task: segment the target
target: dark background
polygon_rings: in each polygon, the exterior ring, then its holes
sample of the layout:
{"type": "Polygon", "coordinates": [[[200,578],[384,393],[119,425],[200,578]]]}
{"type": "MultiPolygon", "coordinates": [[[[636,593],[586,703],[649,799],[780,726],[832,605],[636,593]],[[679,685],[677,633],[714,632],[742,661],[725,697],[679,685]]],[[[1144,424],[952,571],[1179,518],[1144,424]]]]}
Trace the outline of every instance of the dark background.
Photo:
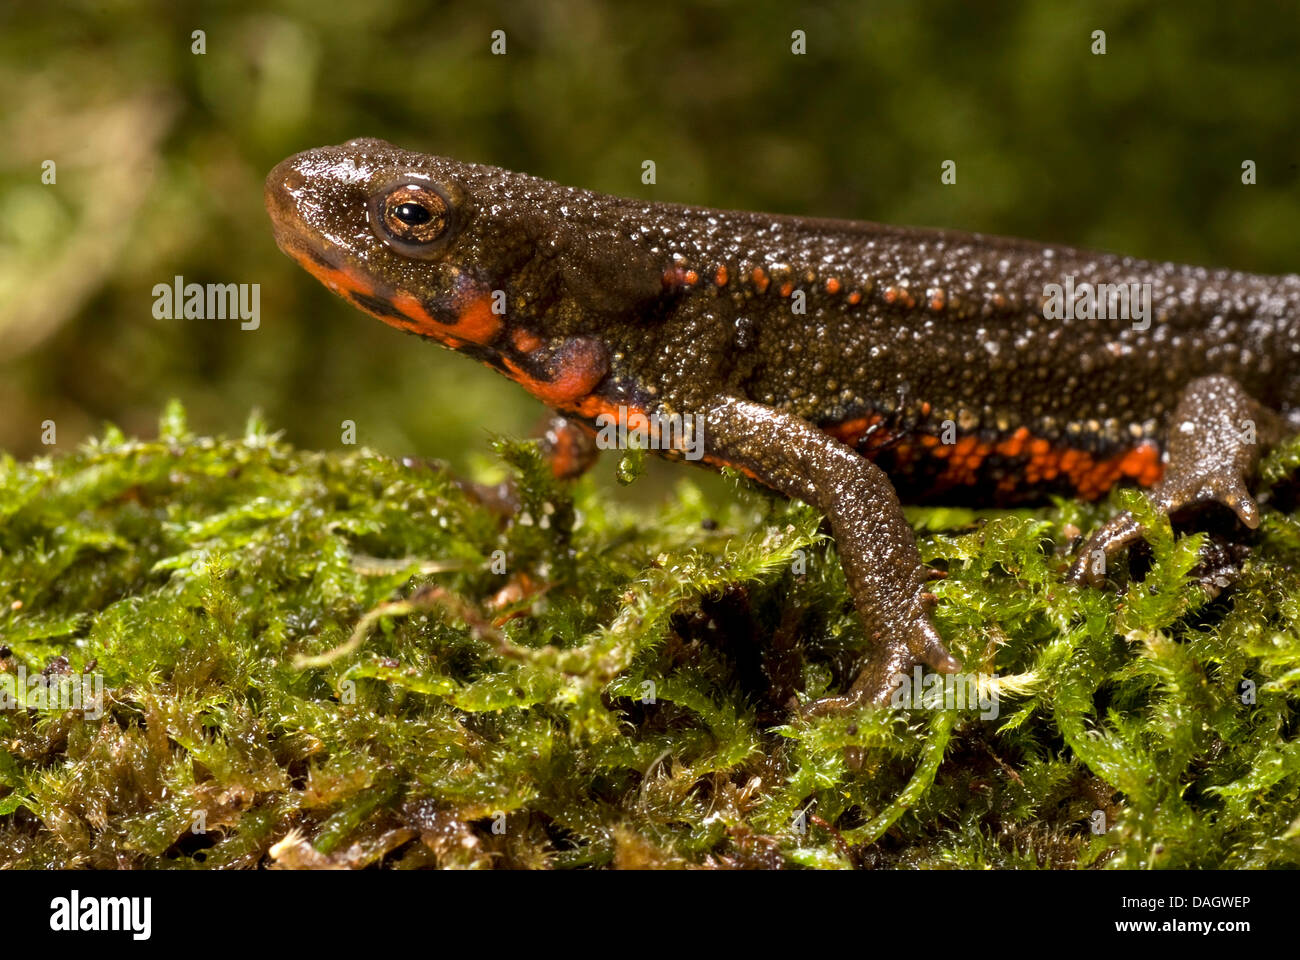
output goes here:
{"type": "Polygon", "coordinates": [[[359,440],[385,453],[438,455],[466,468],[487,452],[487,431],[529,433],[542,411],[523,391],[477,364],[393,330],[338,301],[276,249],[262,205],[262,177],[281,158],[306,148],[368,134],[417,150],[510,167],[573,185],[669,201],[969,229],[1260,272],[1300,270],[1298,162],[1300,151],[1300,14],[1294,4],[1088,2],[1007,4],[937,2],[793,4],[768,0],[687,4],[503,3],[119,2],[2,3],[0,29],[0,448],[22,457],[41,451],[40,421],[57,421],[60,449],[69,449],[111,419],[131,433],[151,436],[166,398],[180,397],[198,431],[236,433],[253,406],[300,446],[339,447],[339,421],[356,420],[359,440]],[[262,329],[241,333],[237,321],[154,320],[151,288],[179,273],[189,282],[261,283],[262,329]],[[40,163],[58,162],[57,186],[40,184],[40,163]],[[791,30],[807,32],[807,55],[791,55],[791,30]],[[957,161],[957,185],[940,185],[940,164],[957,161]],[[491,32],[507,32],[507,55],[490,55],[491,32]],[[207,55],[190,53],[192,30],[207,31],[207,55]],[[658,185],[640,184],[643,160],[657,162],[658,185]],[[1258,185],[1242,186],[1241,163],[1257,162],[1258,185]],[[1107,55],[1091,54],[1092,30],[1106,30],[1107,55]]]}

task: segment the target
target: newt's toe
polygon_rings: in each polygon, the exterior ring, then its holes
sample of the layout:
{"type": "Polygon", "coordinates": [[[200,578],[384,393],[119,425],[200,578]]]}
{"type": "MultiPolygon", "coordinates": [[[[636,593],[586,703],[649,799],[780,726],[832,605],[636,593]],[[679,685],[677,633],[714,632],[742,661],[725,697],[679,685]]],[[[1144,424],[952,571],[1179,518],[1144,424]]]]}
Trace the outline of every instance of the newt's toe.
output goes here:
{"type": "Polygon", "coordinates": [[[879,637],[874,648],[849,692],[848,698],[852,703],[882,705],[889,702],[901,679],[909,676],[917,666],[925,667],[940,673],[956,673],[963,669],[962,663],[949,652],[941,636],[925,611],[919,609],[909,622],[896,624],[888,635],[879,637]]]}

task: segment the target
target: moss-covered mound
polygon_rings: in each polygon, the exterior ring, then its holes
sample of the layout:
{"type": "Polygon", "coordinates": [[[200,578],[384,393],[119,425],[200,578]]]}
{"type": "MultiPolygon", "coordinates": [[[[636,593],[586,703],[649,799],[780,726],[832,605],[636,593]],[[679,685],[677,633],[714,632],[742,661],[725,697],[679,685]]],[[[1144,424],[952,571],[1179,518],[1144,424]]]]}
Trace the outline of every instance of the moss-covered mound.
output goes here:
{"type": "MultiPolygon", "coordinates": [[[[1243,562],[1222,546],[1202,563],[1203,535],[1176,538],[1154,517],[1151,547],[1112,575],[1112,590],[1076,590],[1060,578],[1078,533],[1121,504],[1143,508],[1131,491],[1102,506],[995,513],[918,509],[924,558],[948,575],[935,583],[938,625],[970,671],[994,676],[996,708],[923,706],[809,718],[790,706],[845,689],[865,643],[818,513],[737,482],[728,503],[710,506],[685,473],[670,503],[632,513],[590,483],[556,487],[530,444],[500,443],[499,453],[515,474],[521,509],[504,521],[439,470],[404,465],[369,452],[315,453],[287,448],[255,418],[238,440],[193,437],[173,405],[155,442],[130,441],[113,429],[75,454],[0,465],[0,865],[21,867],[444,866],[484,867],[663,866],[1259,867],[1300,865],[1300,742],[1296,735],[1300,653],[1300,517],[1269,508],[1243,562]],[[1219,566],[1241,566],[1236,586],[1214,599],[1219,566]]],[[[1266,482],[1300,463],[1300,443],[1269,459],[1266,482]]]]}

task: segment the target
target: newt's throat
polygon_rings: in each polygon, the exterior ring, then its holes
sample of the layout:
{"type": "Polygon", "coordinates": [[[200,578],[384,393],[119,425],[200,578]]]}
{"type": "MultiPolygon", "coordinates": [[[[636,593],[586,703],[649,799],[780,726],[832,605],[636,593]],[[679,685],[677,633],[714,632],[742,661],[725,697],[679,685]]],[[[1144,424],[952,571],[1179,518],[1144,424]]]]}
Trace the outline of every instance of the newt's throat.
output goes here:
{"type": "Polygon", "coordinates": [[[449,313],[450,322],[443,322],[432,313],[419,298],[404,290],[383,291],[362,271],[346,266],[336,266],[312,250],[295,246],[287,249],[288,253],[328,289],[370,315],[398,329],[432,338],[453,349],[461,349],[468,345],[487,346],[497,338],[503,328],[503,318],[493,312],[490,294],[473,284],[463,284],[449,313]]]}

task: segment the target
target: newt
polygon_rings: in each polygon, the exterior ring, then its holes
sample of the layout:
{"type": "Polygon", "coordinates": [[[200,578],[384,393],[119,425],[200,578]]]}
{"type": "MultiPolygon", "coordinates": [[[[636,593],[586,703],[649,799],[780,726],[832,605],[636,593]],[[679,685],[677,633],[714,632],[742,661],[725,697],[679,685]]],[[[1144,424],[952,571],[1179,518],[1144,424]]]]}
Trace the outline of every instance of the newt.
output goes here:
{"type": "MultiPolygon", "coordinates": [[[[604,195],[493,167],[407,151],[380,140],[359,139],[290,156],[269,173],[264,194],[279,246],[336,294],[385,323],[467,354],[515,381],[566,419],[550,439],[560,472],[578,474],[591,461],[589,436],[608,418],[680,417],[690,428],[658,453],[685,460],[689,439],[707,467],[729,467],[825,513],[871,649],[841,704],[881,703],[914,665],[949,673],[963,669],[932,622],[933,595],[900,502],[1030,503],[1054,494],[1094,500],[1119,482],[1138,484],[1167,515],[1198,504],[1223,503],[1250,529],[1260,522],[1248,485],[1263,451],[1300,425],[1300,275],[1269,276],[1153,261],[989,235],[696,207],[604,195]],[[1142,308],[1077,307],[1087,287],[1145,295],[1142,308]]],[[[1091,534],[1068,573],[1077,584],[1098,584],[1108,559],[1144,535],[1135,519],[1122,513],[1091,534]]]]}

